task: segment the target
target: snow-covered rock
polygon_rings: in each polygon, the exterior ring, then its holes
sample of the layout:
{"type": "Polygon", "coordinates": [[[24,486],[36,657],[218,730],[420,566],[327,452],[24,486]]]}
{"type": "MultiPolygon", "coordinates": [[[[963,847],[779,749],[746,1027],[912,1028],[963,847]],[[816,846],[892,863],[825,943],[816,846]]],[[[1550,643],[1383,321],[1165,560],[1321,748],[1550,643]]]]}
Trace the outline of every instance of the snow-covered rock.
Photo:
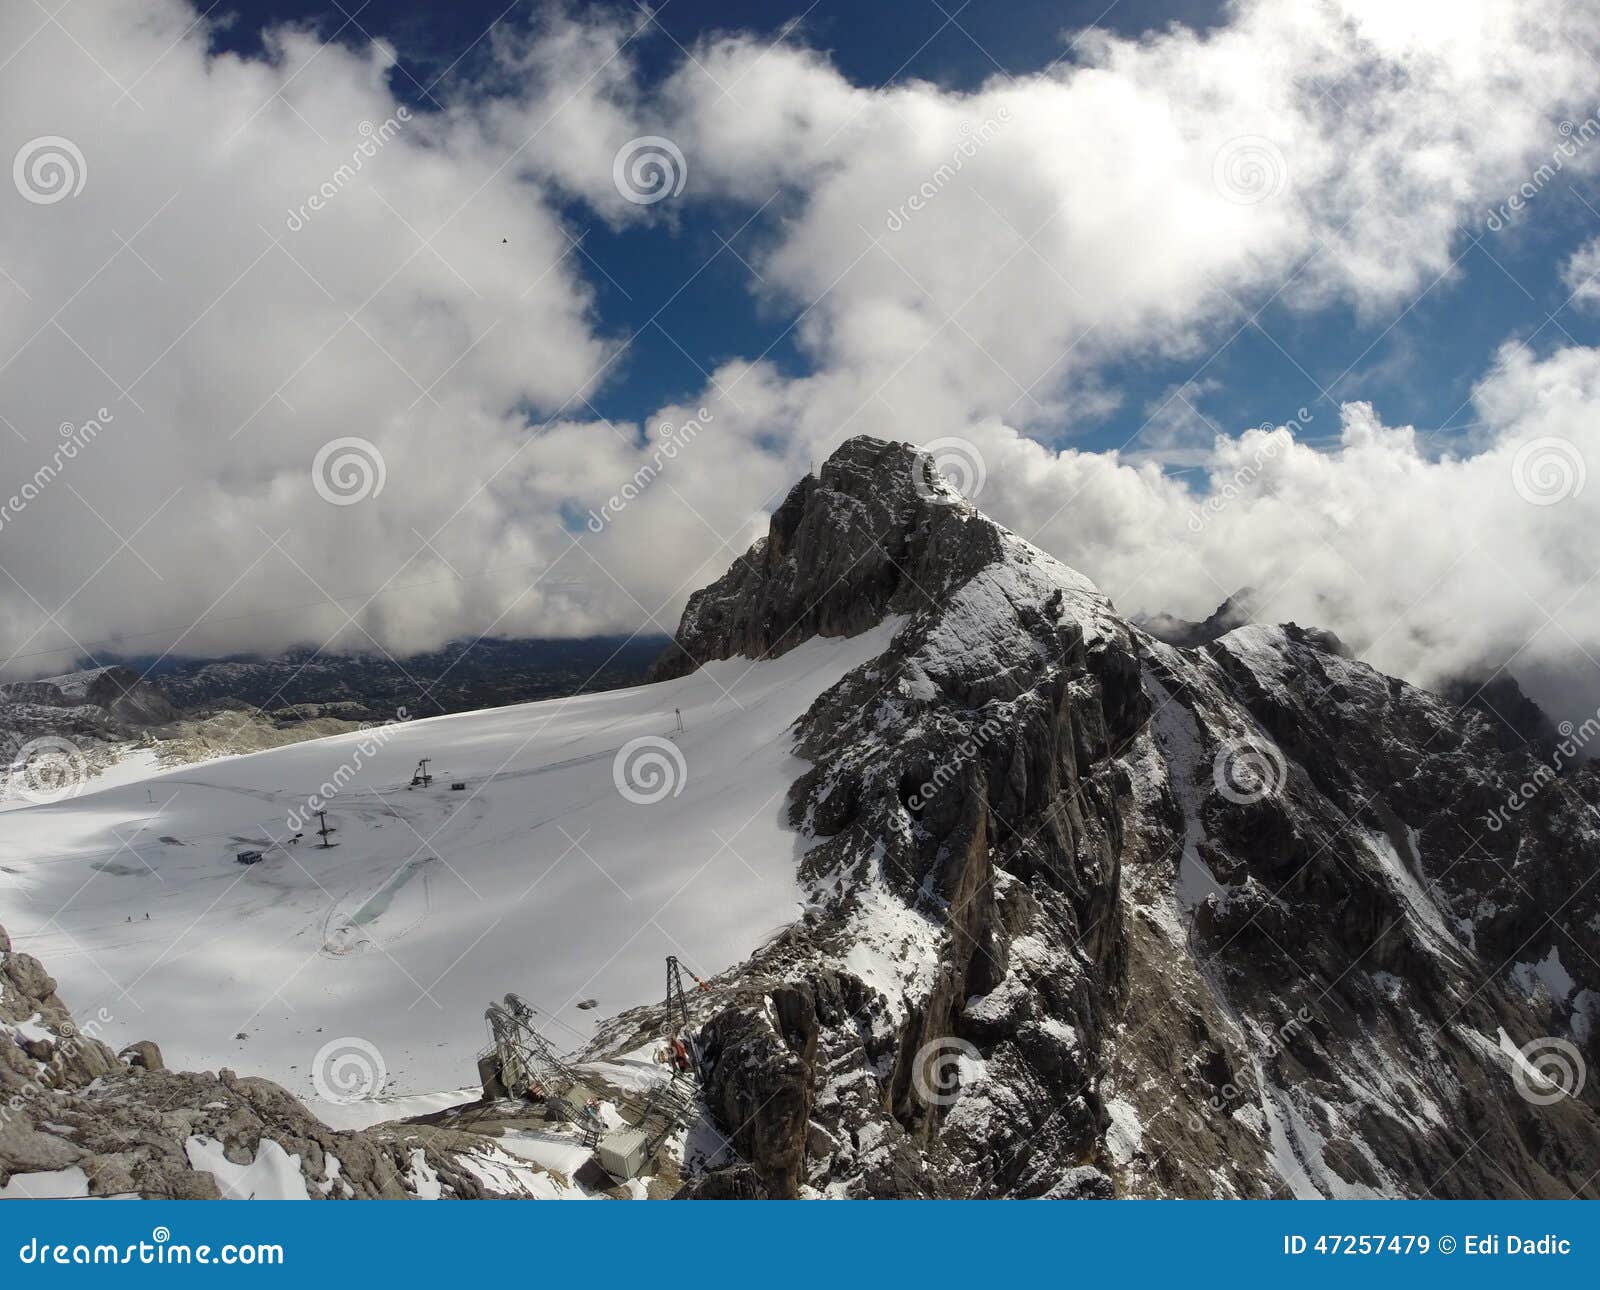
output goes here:
{"type": "MultiPolygon", "coordinates": [[[[84,1047],[65,1093],[29,1103],[22,1137],[0,1138],[0,1171],[110,1179],[147,1194],[293,1189],[290,1160],[310,1195],[578,1195],[572,1137],[515,1123],[525,1106],[434,1102],[470,1072],[483,1004],[512,988],[535,999],[595,1080],[632,1084],[665,1030],[660,958],[675,953],[706,982],[685,1000],[701,1051],[704,1108],[645,1191],[699,1196],[1597,1196],[1600,1187],[1600,962],[1600,769],[1543,762],[1544,745],[1505,737],[1489,706],[1449,700],[1379,674],[1315,628],[1251,623],[1232,610],[1165,641],[1124,619],[1089,580],[978,513],[910,446],[853,438],[787,496],[762,540],[691,601],[649,687],[401,725],[359,760],[357,735],[299,745],[0,817],[0,871],[57,914],[13,919],[85,1001],[124,980],[173,1064],[247,1065],[296,1084],[328,1035],[365,1036],[388,1056],[393,1105],[435,1108],[413,1123],[335,1131],[266,1080],[124,1067],[105,1045],[84,1047]],[[331,796],[339,849],[318,853],[269,832],[344,762],[355,764],[331,796]],[[620,756],[650,740],[667,788],[646,805],[621,792],[620,756]],[[422,755],[468,791],[408,793],[404,777],[422,755]],[[229,853],[265,836],[270,857],[241,870],[229,853]]],[[[31,959],[11,956],[17,996],[0,996],[0,1071],[17,1080],[59,1062],[60,1004],[31,959]]],[[[117,1045],[138,1039],[118,1013],[105,1028],[117,1045]]]]}
{"type": "Polygon", "coordinates": [[[1171,645],[1123,620],[1086,579],[973,511],[912,448],[858,437],[791,492],[763,540],[690,603],[662,675],[734,655],[769,656],[903,615],[891,645],[821,694],[797,727],[797,749],[813,765],[790,792],[790,819],[819,840],[800,860],[808,916],[723,980],[753,987],[711,1018],[710,1034],[780,1014],[800,1019],[777,1045],[711,1081],[730,1137],[750,1136],[736,1109],[808,1066],[810,1114],[742,1152],[770,1191],[784,1195],[791,1171],[767,1162],[805,1151],[808,1195],[1095,1195],[1076,1170],[1096,1168],[1125,1195],[1595,1195],[1600,1187],[1600,1097],[1592,1080],[1539,1104],[1522,1096],[1504,1061],[1464,1035],[1508,1031],[1530,1046],[1548,1036],[1597,1059],[1589,1013],[1600,965],[1587,949],[1600,925],[1600,773],[1540,774],[1534,749],[1512,752],[1484,714],[1379,674],[1316,629],[1250,623],[1239,604],[1171,645]]]}

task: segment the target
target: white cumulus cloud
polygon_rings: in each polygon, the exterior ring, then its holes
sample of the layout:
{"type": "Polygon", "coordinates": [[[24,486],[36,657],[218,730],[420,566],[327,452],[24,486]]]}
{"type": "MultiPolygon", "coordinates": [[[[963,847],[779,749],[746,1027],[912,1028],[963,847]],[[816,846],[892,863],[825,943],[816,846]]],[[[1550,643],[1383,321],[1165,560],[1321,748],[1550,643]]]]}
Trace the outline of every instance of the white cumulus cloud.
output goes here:
{"type": "Polygon", "coordinates": [[[1593,65],[1573,33],[1597,27],[1594,3],[1237,3],[1214,30],[1083,36],[1050,69],[957,92],[919,81],[863,88],[816,50],[734,34],[707,39],[648,81],[635,59],[649,26],[637,13],[543,11],[529,28],[497,28],[476,60],[403,119],[391,49],[277,30],[262,60],[208,53],[208,25],[185,0],[78,0],[53,28],[13,5],[0,14],[0,52],[26,46],[0,79],[4,147],[62,137],[82,154],[83,191],[48,202],[0,193],[0,465],[33,495],[0,512],[0,624],[12,673],[66,667],[81,643],[120,639],[130,652],[212,652],[332,639],[335,648],[421,649],[453,636],[672,627],[685,595],[728,565],[795,477],[851,434],[971,440],[986,459],[985,508],[1101,582],[1127,611],[1201,613],[1246,582],[1267,593],[1273,613],[1333,627],[1380,665],[1426,681],[1505,659],[1555,697],[1580,694],[1600,642],[1584,561],[1597,487],[1571,487],[1595,460],[1596,353],[1506,348],[1477,388],[1476,436],[1444,444],[1363,404],[1257,407],[1248,391],[1225,391],[1242,424],[1296,427],[1213,434],[1191,404],[1213,387],[1207,360],[1270,301],[1303,311],[1348,307],[1378,332],[1424,290],[1447,288],[1470,234],[1563,143],[1560,125],[1592,114],[1593,65]],[[590,402],[628,359],[626,341],[598,314],[574,210],[621,230],[699,210],[736,213],[758,303],[789,323],[808,370],[796,376],[756,352],[720,364],[698,395],[632,426],[605,423],[590,402]],[[1053,448],[1119,400],[1110,364],[1176,356],[1195,371],[1150,410],[1151,430],[1112,454],[1053,448]],[[683,191],[662,202],[629,201],[614,177],[618,149],[645,135],[667,137],[685,158],[683,191]],[[315,486],[317,454],[335,440],[360,440],[343,479],[315,486]],[[62,422],[80,427],[105,408],[106,424],[81,453],[58,463],[62,422]],[[1216,502],[1159,469],[1173,459],[1205,466],[1216,502]],[[662,446],[689,420],[701,428],[672,456],[662,446]]]}

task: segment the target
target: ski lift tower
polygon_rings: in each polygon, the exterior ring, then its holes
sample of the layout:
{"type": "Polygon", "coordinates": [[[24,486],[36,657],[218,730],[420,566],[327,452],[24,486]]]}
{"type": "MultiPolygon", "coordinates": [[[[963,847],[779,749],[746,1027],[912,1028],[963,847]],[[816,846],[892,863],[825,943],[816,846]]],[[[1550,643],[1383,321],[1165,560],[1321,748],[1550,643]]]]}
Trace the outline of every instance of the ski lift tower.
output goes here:
{"type": "Polygon", "coordinates": [[[505,1007],[495,1004],[484,1013],[493,1037],[501,1083],[512,1097],[555,1098],[574,1082],[576,1075],[554,1051],[544,1038],[505,1007]]]}
{"type": "Polygon", "coordinates": [[[666,959],[667,983],[666,1004],[668,1038],[681,1033],[689,1029],[689,1013],[682,980],[682,972],[677,956],[669,955],[666,959]]]}

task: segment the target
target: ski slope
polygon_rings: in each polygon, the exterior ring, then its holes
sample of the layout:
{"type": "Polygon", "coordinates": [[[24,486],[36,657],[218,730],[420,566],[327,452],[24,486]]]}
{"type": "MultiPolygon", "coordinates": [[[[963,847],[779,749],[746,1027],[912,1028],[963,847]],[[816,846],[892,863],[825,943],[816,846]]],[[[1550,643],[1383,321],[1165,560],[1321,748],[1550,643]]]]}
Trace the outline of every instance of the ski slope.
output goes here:
{"type": "Polygon", "coordinates": [[[560,1048],[579,1045],[600,1019],[664,995],[664,956],[674,953],[701,976],[730,967],[799,913],[796,862],[806,843],[785,824],[787,788],[806,766],[791,753],[790,725],[825,688],[887,647],[895,622],[848,640],[813,640],[775,661],[720,661],[682,679],[631,689],[410,722],[180,769],[0,816],[0,917],[17,947],[42,959],[80,1021],[105,1008],[107,1042],[155,1039],[170,1067],[264,1075],[314,1102],[313,1062],[328,1042],[357,1037],[381,1053],[388,1097],[458,1088],[476,1082],[475,1055],[485,1041],[484,1007],[513,990],[551,1017],[546,1031],[560,1048]],[[327,806],[334,848],[318,848],[315,816],[295,844],[285,819],[337,775],[345,779],[327,806]],[[647,737],[658,762],[625,775],[618,750],[647,737]],[[419,757],[430,757],[431,787],[407,788],[419,757]],[[234,858],[242,848],[262,848],[266,858],[247,867],[234,858]]]}

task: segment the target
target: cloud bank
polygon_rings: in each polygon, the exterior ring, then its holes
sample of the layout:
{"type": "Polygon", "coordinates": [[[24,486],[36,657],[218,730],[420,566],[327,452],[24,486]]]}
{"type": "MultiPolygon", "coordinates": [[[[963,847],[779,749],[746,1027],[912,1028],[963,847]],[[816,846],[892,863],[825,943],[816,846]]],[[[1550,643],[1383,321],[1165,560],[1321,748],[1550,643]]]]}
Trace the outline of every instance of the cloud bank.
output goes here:
{"type": "Polygon", "coordinates": [[[960,94],[917,81],[872,90],[849,83],[822,52],[735,35],[707,41],[649,82],[636,61],[649,27],[635,12],[579,17],[551,8],[526,29],[494,31],[484,65],[439,87],[413,86],[381,43],[277,30],[262,60],[210,55],[208,25],[185,0],[83,0],[43,27],[14,6],[0,16],[0,109],[15,182],[0,194],[0,462],[22,505],[0,508],[0,631],[11,675],[58,670],[106,640],[138,653],[271,649],[308,640],[338,649],[420,650],[452,636],[672,628],[684,597],[743,550],[792,479],[851,433],[970,443],[983,465],[982,507],[1100,582],[1124,610],[1201,614],[1245,582],[1266,592],[1272,613],[1333,627],[1378,665],[1425,682],[1503,660],[1565,704],[1591,693],[1600,636],[1591,581],[1600,355],[1576,345],[1539,354],[1509,344],[1475,390],[1476,437],[1445,455],[1425,431],[1384,425],[1372,407],[1262,408],[1231,392],[1262,428],[1224,433],[1172,414],[1219,348],[1265,304],[1350,308],[1380,328],[1453,268],[1468,237],[1557,154],[1566,170],[1592,170],[1593,65],[1575,35],[1599,29],[1595,4],[1244,3],[1204,36],[1179,27],[1133,40],[1083,33],[1055,67],[960,94]],[[606,423],[589,403],[627,358],[625,339],[599,314],[577,215],[619,228],[676,219],[699,203],[750,220],[751,293],[790,325],[808,372],[796,377],[755,352],[715,369],[697,398],[629,426],[606,423]],[[1151,413],[1152,432],[1109,454],[1054,447],[1117,400],[1108,366],[1149,357],[1192,359],[1196,375],[1151,413]],[[617,155],[645,135],[670,141],[664,198],[617,155]],[[1151,452],[1207,464],[1205,489],[1165,476],[1151,452]]]}

